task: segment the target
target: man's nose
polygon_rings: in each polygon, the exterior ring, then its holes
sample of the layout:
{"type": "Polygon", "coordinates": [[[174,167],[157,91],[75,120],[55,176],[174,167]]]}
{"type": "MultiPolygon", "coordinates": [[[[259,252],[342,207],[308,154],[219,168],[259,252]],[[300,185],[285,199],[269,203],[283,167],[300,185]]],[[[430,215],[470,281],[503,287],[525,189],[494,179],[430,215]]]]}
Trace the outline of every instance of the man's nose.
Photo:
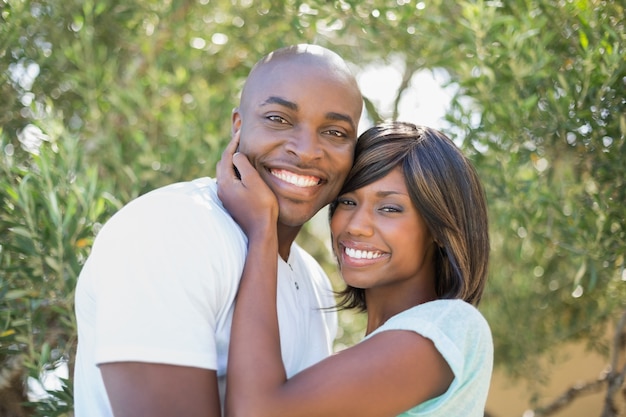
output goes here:
{"type": "Polygon", "coordinates": [[[317,130],[307,126],[303,126],[295,131],[288,143],[287,150],[297,156],[302,162],[307,162],[322,158],[324,154],[323,144],[317,130]]]}

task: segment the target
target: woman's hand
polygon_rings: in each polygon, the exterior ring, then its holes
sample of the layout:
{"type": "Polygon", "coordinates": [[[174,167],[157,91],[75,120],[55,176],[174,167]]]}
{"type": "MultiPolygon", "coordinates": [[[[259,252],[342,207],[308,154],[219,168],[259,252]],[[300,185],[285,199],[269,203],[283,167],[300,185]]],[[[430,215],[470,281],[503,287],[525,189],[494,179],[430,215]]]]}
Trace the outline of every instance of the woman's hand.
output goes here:
{"type": "Polygon", "coordinates": [[[233,137],[223,152],[221,159],[217,164],[216,175],[218,187],[218,195],[224,206],[250,239],[257,237],[263,238],[269,231],[276,230],[279,209],[276,197],[260,176],[244,154],[236,152],[239,142],[239,131],[233,137]]]}

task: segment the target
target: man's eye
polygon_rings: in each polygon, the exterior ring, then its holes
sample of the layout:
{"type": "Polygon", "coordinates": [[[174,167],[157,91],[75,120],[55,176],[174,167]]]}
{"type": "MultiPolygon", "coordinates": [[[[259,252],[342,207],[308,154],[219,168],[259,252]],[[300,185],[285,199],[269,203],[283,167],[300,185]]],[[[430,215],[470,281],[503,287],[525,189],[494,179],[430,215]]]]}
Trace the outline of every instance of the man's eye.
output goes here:
{"type": "Polygon", "coordinates": [[[337,130],[329,130],[325,132],[330,135],[335,137],[342,138],[347,137],[347,136],[344,132],[337,130]]]}
{"type": "Polygon", "coordinates": [[[287,119],[286,121],[283,117],[276,115],[269,115],[271,116],[267,116],[267,119],[271,120],[271,121],[283,124],[288,124],[287,119]]]}

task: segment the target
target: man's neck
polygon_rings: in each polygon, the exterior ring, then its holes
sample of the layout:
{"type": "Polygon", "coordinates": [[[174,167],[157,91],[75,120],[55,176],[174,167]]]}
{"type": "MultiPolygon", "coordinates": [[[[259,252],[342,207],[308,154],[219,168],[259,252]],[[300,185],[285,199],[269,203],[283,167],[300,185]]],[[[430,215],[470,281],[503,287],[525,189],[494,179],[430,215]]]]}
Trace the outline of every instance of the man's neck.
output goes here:
{"type": "Polygon", "coordinates": [[[278,224],[277,228],[278,238],[278,251],[281,258],[287,263],[289,256],[291,247],[300,230],[301,230],[301,226],[297,227],[286,226],[284,225],[278,224]]]}

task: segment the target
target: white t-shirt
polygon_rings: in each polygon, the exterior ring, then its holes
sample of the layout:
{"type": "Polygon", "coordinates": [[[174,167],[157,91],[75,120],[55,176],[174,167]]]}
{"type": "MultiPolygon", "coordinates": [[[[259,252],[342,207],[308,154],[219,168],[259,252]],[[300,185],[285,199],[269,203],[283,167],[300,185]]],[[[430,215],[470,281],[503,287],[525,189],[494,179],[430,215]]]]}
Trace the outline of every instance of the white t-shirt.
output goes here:
{"type": "MultiPolygon", "coordinates": [[[[131,202],[111,218],[98,234],[89,257],[80,275],[76,291],[75,304],[78,327],[78,347],[74,378],[75,416],[80,417],[113,416],[97,364],[109,362],[135,361],[188,366],[217,370],[221,395],[223,399],[228,347],[234,300],[244,264],[247,247],[246,236],[225,210],[217,197],[215,181],[209,177],[193,181],[169,185],[153,191],[131,202]]],[[[336,312],[324,309],[335,304],[329,280],[317,262],[294,243],[287,263],[279,258],[277,302],[283,359],[288,377],[330,355],[337,328],[336,312]]]]}
{"type": "Polygon", "coordinates": [[[367,337],[389,330],[406,330],[413,331],[431,340],[447,362],[454,374],[454,379],[447,391],[440,396],[425,402],[401,414],[402,417],[417,416],[440,417],[483,417],[492,374],[493,362],[493,344],[491,332],[488,324],[482,315],[474,306],[461,300],[437,300],[416,306],[393,317],[367,337]]]}

